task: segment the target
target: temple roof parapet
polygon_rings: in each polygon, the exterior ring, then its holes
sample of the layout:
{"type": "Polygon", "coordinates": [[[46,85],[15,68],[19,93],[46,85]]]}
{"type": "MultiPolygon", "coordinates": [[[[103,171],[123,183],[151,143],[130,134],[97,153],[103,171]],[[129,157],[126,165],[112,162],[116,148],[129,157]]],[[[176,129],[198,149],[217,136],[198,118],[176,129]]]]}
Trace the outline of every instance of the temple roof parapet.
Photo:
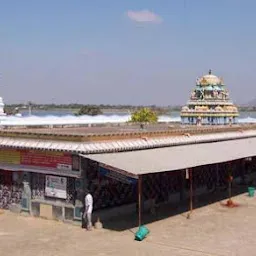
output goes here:
{"type": "Polygon", "coordinates": [[[211,70],[209,70],[209,73],[196,80],[196,86],[192,91],[189,99],[186,106],[181,109],[182,122],[192,122],[192,124],[196,124],[193,118],[198,118],[203,116],[205,118],[210,118],[205,122],[208,124],[221,124],[226,123],[226,118],[221,121],[221,117],[222,118],[228,117],[232,123],[239,114],[237,107],[233,103],[230,98],[229,92],[226,87],[224,83],[223,79],[213,75],[211,70]],[[185,119],[183,118],[192,118],[193,119],[185,119]]]}

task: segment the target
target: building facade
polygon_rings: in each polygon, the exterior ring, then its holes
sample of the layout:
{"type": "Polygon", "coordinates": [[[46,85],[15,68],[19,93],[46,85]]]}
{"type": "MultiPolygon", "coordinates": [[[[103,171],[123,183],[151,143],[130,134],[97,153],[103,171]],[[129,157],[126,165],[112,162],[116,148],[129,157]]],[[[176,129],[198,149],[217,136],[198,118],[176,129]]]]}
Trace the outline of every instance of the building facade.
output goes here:
{"type": "Polygon", "coordinates": [[[106,212],[113,214],[120,214],[120,208],[125,209],[125,213],[134,212],[139,202],[143,202],[143,207],[153,200],[157,202],[178,202],[187,198],[190,190],[187,174],[188,168],[193,168],[193,181],[195,193],[209,192],[217,186],[227,186],[227,178],[231,170],[234,178],[242,177],[256,171],[256,146],[256,130],[248,130],[228,132],[226,130],[234,130],[238,127],[218,127],[222,132],[201,135],[204,130],[209,130],[209,126],[193,129],[198,134],[155,137],[126,139],[120,140],[106,140],[108,136],[117,136],[116,134],[106,135],[104,141],[86,141],[85,135],[82,141],[75,142],[67,135],[65,141],[21,138],[21,134],[10,133],[8,137],[0,137],[0,208],[7,209],[15,207],[34,216],[52,219],[75,221],[80,221],[84,198],[84,189],[88,188],[94,197],[94,218],[107,218],[106,212]],[[142,200],[137,200],[139,195],[142,200]]]}
{"type": "Polygon", "coordinates": [[[222,79],[212,74],[211,69],[208,74],[203,76],[196,81],[196,88],[192,92],[189,100],[186,106],[183,106],[181,112],[181,120],[182,124],[189,125],[231,125],[237,123],[237,118],[239,115],[237,107],[234,105],[229,96],[229,93],[222,79]]]}
{"type": "Polygon", "coordinates": [[[52,209],[53,214],[64,216],[70,214],[74,220],[75,208],[77,206],[81,207],[81,202],[76,202],[77,193],[83,183],[81,181],[82,173],[79,156],[69,153],[63,152],[13,148],[9,148],[1,147],[0,152],[0,208],[8,209],[14,205],[21,205],[21,210],[30,212],[35,216],[40,215],[40,208],[58,208],[56,209],[52,209]]]}
{"type": "Polygon", "coordinates": [[[115,207],[136,202],[136,180],[115,173],[115,170],[101,166],[96,162],[80,156],[78,153],[72,153],[60,151],[54,151],[0,147],[0,209],[11,209],[11,207],[18,207],[20,211],[24,211],[36,217],[42,217],[52,219],[76,221],[80,221],[84,197],[84,188],[88,188],[94,196],[94,211],[115,207]]]}

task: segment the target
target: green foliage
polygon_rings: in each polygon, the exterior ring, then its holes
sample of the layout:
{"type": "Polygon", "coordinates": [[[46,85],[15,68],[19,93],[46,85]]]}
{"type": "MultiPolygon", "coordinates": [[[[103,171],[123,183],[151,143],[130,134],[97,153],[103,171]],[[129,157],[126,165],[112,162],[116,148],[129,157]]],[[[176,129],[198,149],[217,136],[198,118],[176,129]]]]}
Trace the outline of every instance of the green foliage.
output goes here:
{"type": "Polygon", "coordinates": [[[78,113],[75,114],[78,116],[85,115],[89,115],[94,116],[102,114],[102,112],[100,108],[101,107],[90,105],[86,105],[82,106],[78,112],[78,113]]]}
{"type": "Polygon", "coordinates": [[[157,112],[155,112],[148,108],[143,108],[141,109],[136,111],[132,114],[131,118],[131,122],[138,123],[156,123],[158,121],[158,117],[156,113],[157,112]]]}
{"type": "Polygon", "coordinates": [[[18,108],[13,107],[9,107],[5,106],[4,108],[4,112],[8,115],[15,115],[15,114],[19,113],[18,108]]]}

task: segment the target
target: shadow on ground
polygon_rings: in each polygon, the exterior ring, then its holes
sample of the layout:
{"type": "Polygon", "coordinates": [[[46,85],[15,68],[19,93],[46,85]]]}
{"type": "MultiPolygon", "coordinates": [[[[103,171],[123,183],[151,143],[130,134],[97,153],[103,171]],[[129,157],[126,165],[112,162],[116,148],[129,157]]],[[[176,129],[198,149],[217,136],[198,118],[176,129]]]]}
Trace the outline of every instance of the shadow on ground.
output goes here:
{"type": "MultiPolygon", "coordinates": [[[[187,215],[189,208],[189,199],[184,200],[184,201],[176,203],[177,204],[171,203],[162,204],[157,208],[155,216],[147,212],[142,212],[142,224],[144,225],[171,217],[171,216],[180,215],[187,219],[187,215]]],[[[117,231],[131,230],[138,227],[138,214],[133,213],[135,214],[129,215],[122,214],[117,217],[109,219],[103,222],[104,228],[112,230],[117,231]]],[[[220,203],[224,201],[225,203],[229,197],[227,188],[219,188],[214,191],[198,196],[193,197],[193,208],[196,213],[196,209],[218,202],[220,203]]],[[[248,189],[248,185],[233,185],[232,190],[232,196],[234,196],[245,193],[248,189]]]]}

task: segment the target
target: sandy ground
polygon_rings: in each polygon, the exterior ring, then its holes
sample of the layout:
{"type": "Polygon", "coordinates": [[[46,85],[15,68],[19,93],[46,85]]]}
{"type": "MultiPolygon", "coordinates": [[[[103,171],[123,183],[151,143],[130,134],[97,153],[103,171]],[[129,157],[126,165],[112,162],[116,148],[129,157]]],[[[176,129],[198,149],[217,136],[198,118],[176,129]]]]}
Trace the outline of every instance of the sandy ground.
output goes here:
{"type": "Polygon", "coordinates": [[[193,214],[190,220],[186,219],[186,213],[181,214],[159,221],[147,225],[151,232],[149,236],[142,242],[138,242],[134,241],[134,235],[131,230],[119,232],[105,229],[88,232],[77,226],[54,221],[50,221],[37,218],[25,217],[6,211],[0,214],[0,255],[7,256],[39,256],[96,255],[156,255],[193,256],[216,255],[247,255],[252,256],[256,255],[256,198],[250,198],[245,194],[234,198],[234,201],[240,203],[239,207],[230,209],[221,206],[219,202],[202,208],[196,209],[193,214]]]}

